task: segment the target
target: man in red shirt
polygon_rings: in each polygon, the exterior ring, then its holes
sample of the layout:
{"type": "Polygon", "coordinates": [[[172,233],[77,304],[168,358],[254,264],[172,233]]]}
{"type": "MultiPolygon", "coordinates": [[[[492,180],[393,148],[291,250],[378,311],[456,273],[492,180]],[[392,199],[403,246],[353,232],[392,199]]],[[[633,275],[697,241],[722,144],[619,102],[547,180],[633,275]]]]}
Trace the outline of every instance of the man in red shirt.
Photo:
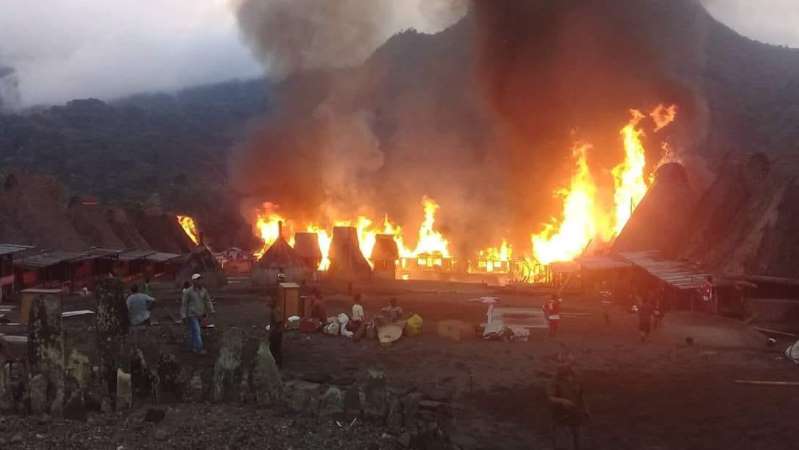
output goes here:
{"type": "Polygon", "coordinates": [[[557,333],[560,320],[560,300],[556,294],[552,294],[545,304],[542,307],[544,314],[549,326],[549,337],[555,337],[557,333]]]}

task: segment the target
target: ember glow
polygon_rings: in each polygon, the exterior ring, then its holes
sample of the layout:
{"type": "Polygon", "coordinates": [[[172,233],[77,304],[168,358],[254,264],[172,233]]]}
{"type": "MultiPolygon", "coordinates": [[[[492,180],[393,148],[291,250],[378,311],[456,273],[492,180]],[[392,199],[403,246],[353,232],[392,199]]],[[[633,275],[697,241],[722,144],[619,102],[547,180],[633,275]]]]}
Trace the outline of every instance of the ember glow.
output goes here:
{"type": "Polygon", "coordinates": [[[198,229],[196,223],[192,217],[183,215],[178,215],[177,220],[182,229],[195,245],[199,245],[200,242],[198,229]]]}

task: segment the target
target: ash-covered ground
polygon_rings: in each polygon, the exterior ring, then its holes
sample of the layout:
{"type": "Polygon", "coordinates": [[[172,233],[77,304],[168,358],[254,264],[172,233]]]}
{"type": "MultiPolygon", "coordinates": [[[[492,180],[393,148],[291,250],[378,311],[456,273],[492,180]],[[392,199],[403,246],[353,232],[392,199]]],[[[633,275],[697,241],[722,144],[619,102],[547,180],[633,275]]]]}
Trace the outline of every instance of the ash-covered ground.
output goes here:
{"type": "MultiPolygon", "coordinates": [[[[0,422],[1,448],[383,448],[552,449],[550,412],[545,391],[563,353],[573,355],[592,416],[582,439],[585,449],[780,449],[799,448],[792,435],[799,406],[795,387],[736,384],[735,380],[799,380],[795,366],[781,355],[788,341],[766,346],[766,338],[737,321],[686,312],[669,312],[648,343],[639,342],[636,316],[618,308],[611,310],[611,324],[606,324],[596,299],[575,295],[565,295],[563,323],[558,338],[546,338],[544,330],[533,331],[528,342],[485,341],[472,336],[457,342],[437,335],[436,322],[452,318],[476,325],[485,321],[486,305],[468,301],[482,295],[498,295],[503,305],[540,307],[544,297],[476,286],[408,283],[401,288],[372,285],[356,287],[364,296],[367,313],[376,311],[395,296],[406,312],[419,313],[425,321],[422,337],[404,337],[387,348],[373,341],[354,342],[346,338],[287,331],[284,342],[283,381],[347,387],[368,382],[369,370],[382,372],[390,391],[402,394],[418,392],[427,411],[419,416],[440,419],[440,429],[426,438],[380,421],[319,415],[311,408],[262,407],[254,404],[162,401],[159,405],[140,399],[132,410],[112,413],[90,413],[87,422],[76,422],[47,417],[4,416],[0,422]],[[155,419],[146,420],[150,409],[159,410],[155,419]]],[[[168,318],[177,315],[177,291],[166,286],[157,290],[159,323],[139,337],[149,361],[157,360],[158,353],[175,352],[181,365],[192,370],[213,370],[222,332],[232,326],[241,327],[251,338],[263,337],[268,315],[266,298],[253,289],[231,286],[214,293],[217,301],[216,328],[208,332],[209,355],[195,356],[183,350],[183,328],[168,318]]],[[[75,319],[67,324],[69,339],[90,353],[93,339],[89,321],[75,319]]],[[[349,296],[323,288],[329,314],[349,310],[349,296]]],[[[65,310],[91,305],[90,301],[67,300],[65,310]]],[[[568,449],[566,435],[558,437],[561,445],[568,449]]]]}

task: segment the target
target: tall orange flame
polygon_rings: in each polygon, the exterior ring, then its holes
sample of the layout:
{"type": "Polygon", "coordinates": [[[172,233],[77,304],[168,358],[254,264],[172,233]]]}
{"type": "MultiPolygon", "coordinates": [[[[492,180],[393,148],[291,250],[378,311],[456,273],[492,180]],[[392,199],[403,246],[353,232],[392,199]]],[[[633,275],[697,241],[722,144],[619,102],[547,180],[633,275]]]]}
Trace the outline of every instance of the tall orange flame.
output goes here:
{"type": "Polygon", "coordinates": [[[553,218],[551,223],[547,224],[542,232],[532,236],[532,246],[534,258],[540,263],[545,264],[561,261],[569,261],[579,256],[590,242],[597,236],[610,239],[612,234],[608,219],[596,204],[596,196],[597,188],[587,162],[587,153],[591,146],[586,143],[579,143],[573,149],[573,156],[576,161],[576,173],[572,176],[570,188],[558,190],[555,194],[564,197],[563,213],[561,221],[553,218]]]}
{"type": "Polygon", "coordinates": [[[647,191],[647,186],[645,178],[646,154],[641,139],[644,135],[644,131],[638,128],[640,121],[647,117],[637,110],[631,110],[632,120],[620,131],[623,138],[626,159],[612,170],[615,184],[615,220],[614,225],[616,234],[620,233],[631,216],[634,210],[643,198],[647,191]]]}
{"type": "Polygon", "coordinates": [[[196,223],[192,217],[183,215],[178,215],[177,220],[179,224],[185,233],[195,245],[199,245],[200,242],[198,228],[196,225],[196,223]]]}

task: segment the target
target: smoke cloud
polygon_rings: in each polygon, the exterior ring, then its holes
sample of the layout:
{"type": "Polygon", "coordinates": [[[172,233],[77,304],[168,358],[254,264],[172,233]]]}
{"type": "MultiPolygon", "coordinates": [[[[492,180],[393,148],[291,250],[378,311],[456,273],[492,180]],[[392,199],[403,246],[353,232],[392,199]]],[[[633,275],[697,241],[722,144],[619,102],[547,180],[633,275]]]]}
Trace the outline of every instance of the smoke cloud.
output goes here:
{"type": "Polygon", "coordinates": [[[19,83],[16,72],[13,68],[1,65],[0,63],[0,112],[16,110],[20,105],[19,83]]]}
{"type": "MultiPolygon", "coordinates": [[[[434,36],[405,31],[388,39],[380,24],[396,21],[396,11],[385,1],[254,1],[244,1],[238,15],[244,33],[267,68],[286,78],[277,89],[277,111],[256,128],[248,142],[236,150],[231,166],[235,186],[253,199],[244,209],[263,201],[277,202],[288,217],[318,221],[368,214],[379,219],[384,212],[402,224],[419,223],[421,195],[430,195],[442,205],[439,224],[453,240],[456,255],[509,236],[522,248],[529,247],[529,235],[559,211],[560,201],[551,195],[572,174],[571,147],[576,139],[591,141],[597,150],[591,156],[600,183],[611,187],[610,168],[624,159],[618,131],[629,120],[629,108],[649,109],[662,102],[680,105],[680,125],[671,137],[692,136],[701,125],[703,102],[695,91],[690,69],[703,65],[703,10],[687,0],[674,12],[670,3],[617,0],[552,2],[504,0],[472,1],[467,17],[434,36]],[[694,18],[685,25],[686,13],[694,18]]],[[[443,0],[415,10],[439,24],[451,23],[465,13],[467,4],[443,0]]]]}

